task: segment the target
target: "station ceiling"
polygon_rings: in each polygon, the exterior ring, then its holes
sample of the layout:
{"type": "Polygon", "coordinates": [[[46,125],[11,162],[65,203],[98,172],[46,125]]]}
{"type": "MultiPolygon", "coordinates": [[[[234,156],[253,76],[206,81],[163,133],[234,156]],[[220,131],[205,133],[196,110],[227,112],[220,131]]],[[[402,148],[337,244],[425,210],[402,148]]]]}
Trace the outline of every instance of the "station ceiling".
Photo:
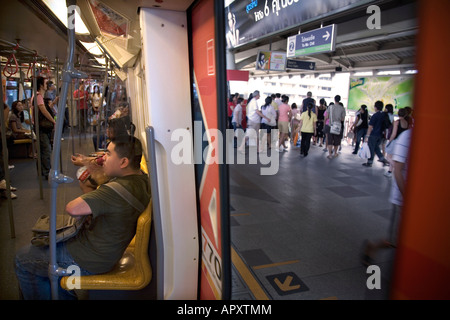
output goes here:
{"type": "Polygon", "coordinates": [[[244,47],[240,47],[231,51],[235,64],[234,69],[250,71],[250,74],[256,76],[284,74],[320,73],[337,72],[336,68],[342,68],[342,72],[379,71],[386,70],[410,70],[415,68],[415,40],[418,32],[417,9],[416,1],[398,1],[393,0],[373,2],[380,7],[381,29],[368,29],[367,20],[371,15],[366,13],[365,7],[357,11],[340,13],[340,16],[329,17],[328,20],[309,24],[301,27],[301,33],[332,24],[337,24],[336,48],[334,52],[318,54],[308,56],[296,57],[297,60],[315,62],[316,66],[315,70],[292,70],[288,69],[284,72],[255,70],[256,58],[259,50],[268,51],[281,51],[286,52],[288,37],[299,33],[299,29],[287,31],[244,47]]]}

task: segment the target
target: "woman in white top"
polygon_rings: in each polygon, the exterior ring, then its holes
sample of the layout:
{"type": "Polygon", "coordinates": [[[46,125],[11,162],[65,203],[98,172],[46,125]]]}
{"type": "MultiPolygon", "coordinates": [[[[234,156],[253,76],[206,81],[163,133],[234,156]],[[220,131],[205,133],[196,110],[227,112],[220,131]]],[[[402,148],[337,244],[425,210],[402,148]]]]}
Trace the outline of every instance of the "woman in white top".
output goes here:
{"type": "Polygon", "coordinates": [[[95,84],[93,93],[91,97],[92,106],[94,115],[94,119],[93,124],[96,125],[99,118],[99,113],[102,101],[102,95],[101,93],[98,85],[96,85],[95,84]]]}
{"type": "MultiPolygon", "coordinates": [[[[261,121],[261,129],[265,130],[267,131],[262,131],[263,136],[261,137],[261,141],[264,142],[264,133],[267,132],[267,145],[270,150],[271,146],[271,142],[272,144],[271,135],[271,129],[276,126],[276,112],[272,105],[272,99],[270,96],[265,99],[265,104],[261,107],[261,111],[264,116],[265,116],[261,121]]],[[[264,143],[261,146],[259,152],[264,152],[266,143],[264,143]]]]}

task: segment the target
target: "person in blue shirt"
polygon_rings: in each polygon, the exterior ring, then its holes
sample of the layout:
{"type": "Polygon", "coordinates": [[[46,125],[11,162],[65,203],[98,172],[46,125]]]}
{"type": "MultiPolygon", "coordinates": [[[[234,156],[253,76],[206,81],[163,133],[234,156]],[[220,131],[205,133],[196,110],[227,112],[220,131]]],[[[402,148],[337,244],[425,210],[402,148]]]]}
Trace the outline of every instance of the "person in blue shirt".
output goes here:
{"type": "Polygon", "coordinates": [[[380,161],[385,165],[389,165],[389,162],[385,158],[382,153],[380,149],[380,143],[382,142],[384,130],[384,123],[386,114],[382,112],[384,105],[382,101],[376,101],[374,106],[376,112],[371,118],[369,123],[369,127],[366,135],[365,142],[367,142],[372,156],[368,159],[367,163],[363,163],[362,165],[367,167],[371,167],[376,153],[380,161]]]}

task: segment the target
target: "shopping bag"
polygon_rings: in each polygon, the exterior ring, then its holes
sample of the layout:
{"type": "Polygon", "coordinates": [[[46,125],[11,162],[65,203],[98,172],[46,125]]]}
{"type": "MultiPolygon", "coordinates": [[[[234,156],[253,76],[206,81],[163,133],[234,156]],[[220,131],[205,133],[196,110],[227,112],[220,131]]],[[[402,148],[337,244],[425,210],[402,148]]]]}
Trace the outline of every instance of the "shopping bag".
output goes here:
{"type": "Polygon", "coordinates": [[[371,153],[367,142],[364,142],[358,153],[358,156],[362,159],[369,159],[371,157],[371,153]]]}

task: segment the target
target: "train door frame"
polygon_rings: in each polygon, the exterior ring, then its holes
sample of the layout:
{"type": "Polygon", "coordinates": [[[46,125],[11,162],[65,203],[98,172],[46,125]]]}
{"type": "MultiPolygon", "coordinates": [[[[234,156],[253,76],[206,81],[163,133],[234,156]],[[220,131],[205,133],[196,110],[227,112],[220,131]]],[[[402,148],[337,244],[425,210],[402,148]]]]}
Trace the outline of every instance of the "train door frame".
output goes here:
{"type": "MultiPolygon", "coordinates": [[[[158,299],[197,299],[197,282],[199,258],[198,253],[199,249],[195,187],[194,165],[189,163],[177,164],[171,161],[173,148],[179,142],[172,140],[174,130],[185,128],[190,134],[192,127],[190,95],[190,86],[186,20],[186,12],[174,11],[151,8],[141,8],[139,15],[141,29],[143,73],[145,105],[147,110],[145,125],[154,127],[156,163],[158,170],[158,187],[160,198],[161,213],[153,212],[153,216],[160,214],[163,239],[157,239],[163,246],[163,250],[156,255],[163,258],[164,271],[156,270],[156,281],[164,285],[163,296],[158,299]]],[[[158,293],[162,288],[157,288],[158,293]]]]}
{"type": "MultiPolygon", "coordinates": [[[[214,38],[214,69],[216,80],[213,88],[216,92],[217,129],[220,132],[225,133],[227,128],[227,104],[226,106],[227,96],[226,63],[225,28],[225,8],[221,2],[205,0],[198,0],[193,2],[187,11],[188,21],[189,47],[189,59],[190,65],[192,110],[193,118],[195,117],[195,97],[194,86],[195,82],[194,71],[193,21],[193,14],[195,9],[207,2],[214,7],[212,9],[214,20],[214,30],[212,34],[214,38]]],[[[229,212],[230,208],[229,197],[229,169],[226,163],[218,164],[218,198],[220,199],[218,209],[220,218],[218,223],[220,223],[221,263],[221,289],[220,296],[215,297],[223,300],[227,300],[231,299],[231,253],[229,212]]],[[[202,164],[196,166],[197,201],[199,230],[203,230],[202,225],[201,200],[200,190],[202,186],[201,179],[199,175],[200,166],[204,165],[205,159],[202,159],[202,164]]],[[[209,273],[206,269],[203,271],[203,261],[199,271],[199,298],[213,298],[202,291],[202,272],[209,273]]],[[[219,159],[227,159],[226,150],[226,145],[224,142],[221,149],[215,149],[219,151],[219,159]]],[[[204,256],[202,249],[205,245],[202,233],[199,256],[203,258],[204,256]]],[[[206,120],[203,113],[202,120],[204,123],[206,120]]],[[[200,88],[196,87],[197,95],[200,88]]],[[[202,145],[201,150],[203,155],[204,149],[202,145]]],[[[198,140],[193,143],[199,143],[198,140]]],[[[209,278],[208,282],[212,282],[209,278]]]]}

